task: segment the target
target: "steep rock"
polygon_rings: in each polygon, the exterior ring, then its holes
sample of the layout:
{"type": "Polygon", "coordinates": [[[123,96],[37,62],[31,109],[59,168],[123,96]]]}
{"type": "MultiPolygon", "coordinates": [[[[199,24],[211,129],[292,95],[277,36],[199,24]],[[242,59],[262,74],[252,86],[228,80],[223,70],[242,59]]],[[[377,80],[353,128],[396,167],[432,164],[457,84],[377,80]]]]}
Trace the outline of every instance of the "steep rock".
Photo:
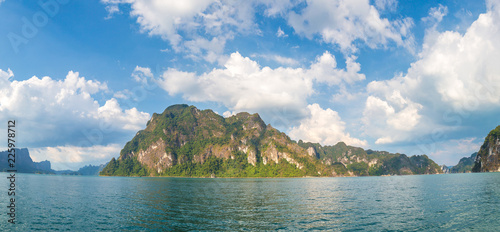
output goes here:
{"type": "Polygon", "coordinates": [[[475,161],[473,168],[472,167],[472,172],[496,172],[500,171],[500,126],[498,126],[491,131],[486,138],[477,155],[475,161]]]}
{"type": "MultiPolygon", "coordinates": [[[[15,168],[17,172],[26,173],[53,173],[51,166],[50,161],[34,162],[30,156],[29,152],[27,148],[15,148],[15,168]]],[[[9,166],[8,158],[9,151],[0,151],[0,171],[6,171],[10,169],[9,166]]]]}

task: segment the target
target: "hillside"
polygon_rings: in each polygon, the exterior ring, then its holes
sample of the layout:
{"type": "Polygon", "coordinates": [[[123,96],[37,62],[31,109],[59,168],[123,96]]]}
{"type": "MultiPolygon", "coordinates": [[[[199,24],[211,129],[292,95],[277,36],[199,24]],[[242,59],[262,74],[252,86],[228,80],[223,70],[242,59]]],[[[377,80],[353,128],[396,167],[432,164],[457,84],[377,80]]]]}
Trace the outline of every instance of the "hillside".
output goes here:
{"type": "Polygon", "coordinates": [[[474,166],[474,162],[478,153],[476,152],[469,157],[463,157],[458,163],[458,164],[450,168],[450,173],[467,173],[472,171],[472,167],[474,166]]]}
{"type": "Polygon", "coordinates": [[[487,136],[483,144],[478,152],[474,165],[472,169],[473,172],[491,172],[500,171],[500,126],[495,127],[487,136]]]}
{"type": "Polygon", "coordinates": [[[318,144],[292,141],[287,135],[264,123],[258,114],[240,113],[226,119],[210,110],[200,110],[193,106],[183,105],[174,105],[169,107],[161,114],[154,114],[144,130],[139,131],[132,140],[128,142],[122,150],[118,159],[113,158],[102,171],[100,175],[139,176],[178,176],[261,177],[318,176],[348,176],[381,175],[430,174],[442,172],[439,166],[425,155],[408,157],[406,155],[375,151],[349,146],[341,142],[333,146],[322,146],[318,144]]]}

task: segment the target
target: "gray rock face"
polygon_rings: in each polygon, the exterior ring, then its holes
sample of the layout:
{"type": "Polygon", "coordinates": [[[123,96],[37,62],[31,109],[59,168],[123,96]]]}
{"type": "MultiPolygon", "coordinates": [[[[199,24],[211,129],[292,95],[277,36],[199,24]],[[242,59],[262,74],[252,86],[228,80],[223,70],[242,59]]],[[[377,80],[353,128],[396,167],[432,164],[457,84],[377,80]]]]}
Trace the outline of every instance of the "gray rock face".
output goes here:
{"type": "MultiPolygon", "coordinates": [[[[33,161],[30,156],[27,148],[23,148],[17,149],[16,147],[15,152],[15,168],[17,172],[26,173],[53,173],[53,169],[52,171],[50,161],[34,162],[33,161]]],[[[10,169],[9,164],[8,158],[9,151],[0,151],[0,171],[6,171],[10,169]]]]}
{"type": "Polygon", "coordinates": [[[471,172],[500,172],[500,126],[498,126],[488,134],[476,157],[474,165],[471,172]]]}
{"type": "Polygon", "coordinates": [[[173,165],[175,159],[172,154],[165,152],[166,147],[164,142],[161,138],[151,145],[145,150],[141,150],[136,154],[133,153],[134,156],[135,154],[140,162],[153,170],[155,170],[160,174],[164,169],[173,165]]]}
{"type": "Polygon", "coordinates": [[[450,168],[445,165],[442,165],[441,167],[441,171],[442,170],[444,174],[448,174],[451,173],[450,170],[450,168]]]}
{"type": "Polygon", "coordinates": [[[315,158],[319,158],[317,153],[314,147],[309,147],[307,150],[308,155],[315,158]]]}

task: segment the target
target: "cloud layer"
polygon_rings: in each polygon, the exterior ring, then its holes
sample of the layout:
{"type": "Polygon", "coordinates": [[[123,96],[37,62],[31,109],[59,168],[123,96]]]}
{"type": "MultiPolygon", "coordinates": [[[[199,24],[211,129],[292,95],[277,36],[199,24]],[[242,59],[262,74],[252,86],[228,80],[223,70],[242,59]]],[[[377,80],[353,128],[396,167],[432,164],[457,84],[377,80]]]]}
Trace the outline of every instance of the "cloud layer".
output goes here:
{"type": "Polygon", "coordinates": [[[144,127],[150,117],[149,113],[139,112],[136,108],[122,109],[115,98],[111,98],[101,105],[92,96],[109,91],[107,85],[98,81],[87,80],[76,72],[70,71],[64,80],[55,80],[47,76],[40,79],[35,76],[27,80],[19,81],[9,79],[14,75],[11,70],[6,71],[0,70],[0,120],[16,120],[18,124],[19,146],[28,147],[41,147],[63,145],[89,146],[108,142],[114,140],[113,136],[122,137],[119,133],[136,131],[144,127]]]}
{"type": "MultiPolygon", "coordinates": [[[[313,0],[307,1],[307,6],[298,13],[291,12],[288,17],[288,24],[293,27],[296,32],[310,39],[317,35],[325,42],[338,45],[343,52],[353,52],[357,50],[356,41],[362,41],[370,47],[375,48],[381,45],[385,46],[391,41],[400,46],[412,46],[413,40],[410,29],[413,25],[413,20],[410,18],[405,18],[401,20],[391,21],[385,18],[381,18],[378,10],[367,1],[344,1],[313,0]]],[[[392,5],[389,3],[381,3],[377,2],[377,5],[383,6],[392,5]]]]}
{"type": "MultiPolygon", "coordinates": [[[[176,52],[183,52],[194,58],[202,58],[210,62],[218,61],[222,63],[226,42],[240,35],[258,35],[262,33],[256,20],[257,9],[263,9],[263,16],[271,18],[282,18],[298,34],[310,39],[319,36],[324,42],[339,46],[341,50],[347,54],[357,51],[357,43],[365,44],[372,48],[383,47],[391,43],[413,49],[413,36],[410,31],[413,26],[413,21],[409,18],[398,19],[393,21],[381,17],[378,9],[393,9],[398,5],[393,1],[376,1],[377,8],[370,4],[368,0],[351,1],[337,0],[333,1],[317,0],[281,0],[267,1],[261,0],[239,1],[223,0],[219,1],[187,0],[181,1],[149,0],[101,0],[106,6],[110,15],[116,13],[121,5],[129,6],[131,16],[137,19],[138,24],[143,32],[153,36],[159,36],[168,42],[176,52]]],[[[287,36],[280,26],[276,34],[277,38],[287,36]]]]}
{"type": "MultiPolygon", "coordinates": [[[[500,86],[500,17],[500,8],[496,2],[490,1],[486,13],[480,15],[464,34],[452,31],[439,32],[433,27],[428,30],[418,60],[412,64],[405,75],[400,75],[388,80],[372,82],[366,87],[370,95],[367,99],[364,114],[366,133],[377,137],[377,143],[388,143],[404,141],[408,141],[430,133],[437,128],[447,131],[451,127],[462,127],[462,120],[450,119],[450,113],[465,115],[471,112],[487,112],[500,106],[500,92],[496,91],[500,86]]],[[[447,10],[441,6],[430,10],[430,16],[425,19],[432,18],[439,22],[447,10]]]]}

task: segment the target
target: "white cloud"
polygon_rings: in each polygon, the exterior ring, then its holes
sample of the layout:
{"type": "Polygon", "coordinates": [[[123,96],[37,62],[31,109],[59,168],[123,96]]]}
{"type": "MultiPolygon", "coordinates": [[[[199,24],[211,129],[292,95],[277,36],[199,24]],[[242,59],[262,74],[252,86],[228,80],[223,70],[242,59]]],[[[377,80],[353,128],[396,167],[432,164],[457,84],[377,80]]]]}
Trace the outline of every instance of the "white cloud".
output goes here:
{"type": "MultiPolygon", "coordinates": [[[[171,0],[101,0],[105,5],[110,15],[119,11],[118,5],[126,5],[131,8],[130,15],[136,18],[142,32],[147,33],[152,36],[159,36],[170,44],[175,52],[187,53],[187,57],[198,59],[201,58],[209,62],[223,64],[223,54],[226,43],[238,36],[251,34],[258,35],[262,34],[255,19],[256,10],[264,10],[264,17],[282,17],[299,34],[311,39],[316,35],[320,35],[323,41],[339,46],[343,52],[349,53],[357,50],[355,43],[359,40],[372,48],[388,45],[391,41],[399,46],[403,46],[413,51],[413,37],[410,30],[413,26],[413,21],[409,18],[400,19],[392,21],[381,17],[377,9],[366,0],[356,1],[301,0],[297,1],[287,0],[275,0],[271,1],[261,0],[240,1],[222,0],[185,0],[181,1],[171,0]],[[304,2],[306,7],[298,13],[294,12],[292,8],[304,2]]],[[[375,2],[379,8],[388,9],[396,8],[397,3],[393,0],[379,0],[375,2]]],[[[275,34],[279,37],[287,37],[281,26],[275,34]]]]}
{"type": "Polygon", "coordinates": [[[132,94],[133,96],[133,94],[130,90],[126,89],[124,90],[115,92],[113,95],[113,98],[120,99],[129,99],[132,94]]]}
{"type": "Polygon", "coordinates": [[[276,34],[277,37],[288,37],[287,33],[286,35],[285,32],[280,28],[282,27],[279,27],[276,34]]]}
{"type": "Polygon", "coordinates": [[[265,54],[259,55],[254,54],[250,56],[253,58],[258,57],[259,57],[276,62],[282,65],[289,66],[295,66],[299,65],[299,61],[295,60],[295,59],[278,55],[265,54]]]}
{"type": "Polygon", "coordinates": [[[384,100],[370,95],[367,99],[362,121],[363,121],[365,127],[365,131],[372,136],[379,136],[375,143],[378,144],[383,144],[401,141],[407,138],[406,134],[414,132],[421,119],[419,112],[419,110],[423,107],[419,104],[411,101],[402,97],[399,91],[394,91],[390,97],[384,100]],[[389,132],[386,130],[390,128],[389,132]]]}
{"type": "Polygon", "coordinates": [[[434,7],[429,10],[429,15],[426,17],[422,18],[422,21],[427,22],[438,23],[442,21],[443,17],[447,15],[448,13],[448,9],[447,7],[440,4],[439,5],[438,7],[434,7]]]}
{"type": "Polygon", "coordinates": [[[296,140],[301,139],[308,142],[315,142],[325,145],[334,145],[341,141],[349,145],[358,146],[366,146],[367,144],[366,140],[361,140],[351,137],[350,134],[345,132],[345,122],[343,122],[337,112],[330,109],[323,109],[317,104],[307,105],[309,116],[300,121],[300,125],[291,129],[289,133],[290,137],[296,140]]]}
{"type": "Polygon", "coordinates": [[[300,13],[290,12],[288,19],[288,24],[293,27],[297,33],[311,39],[318,34],[324,42],[338,45],[342,51],[347,53],[357,51],[355,41],[362,41],[372,48],[387,45],[391,40],[399,46],[404,46],[412,49],[413,38],[409,30],[413,25],[413,22],[409,17],[401,20],[390,21],[385,18],[381,18],[379,13],[375,7],[369,4],[369,1],[347,1],[313,0],[309,0],[306,7],[300,13]]]}
{"type": "Polygon", "coordinates": [[[148,82],[148,80],[152,80],[154,77],[150,68],[140,67],[141,66],[136,66],[131,76],[133,77],[135,81],[143,84],[147,84],[148,82]]]}
{"type": "Polygon", "coordinates": [[[281,67],[274,69],[267,67],[260,67],[257,62],[236,52],[232,54],[225,64],[223,69],[214,69],[210,72],[199,75],[189,72],[185,72],[174,69],[168,69],[159,81],[159,85],[171,95],[181,94],[183,98],[189,101],[200,102],[212,101],[221,103],[230,110],[239,112],[243,111],[256,112],[270,116],[275,116],[277,111],[283,111],[287,119],[293,121],[301,118],[306,115],[307,98],[314,93],[313,81],[323,82],[333,85],[344,83],[351,83],[364,79],[364,75],[357,73],[359,65],[352,60],[348,60],[347,70],[337,69],[335,59],[330,53],[326,52],[313,63],[309,69],[297,68],[285,68],[281,67]]]}
{"type": "Polygon", "coordinates": [[[133,131],[137,131],[144,128],[145,124],[150,117],[148,113],[141,112],[134,108],[123,110],[118,103],[116,99],[112,98],[113,99],[107,100],[105,104],[97,109],[97,119],[102,120],[119,129],[133,131]]]}
{"type": "Polygon", "coordinates": [[[122,147],[117,144],[110,144],[105,146],[99,145],[88,147],[66,146],[45,147],[29,149],[30,155],[35,162],[47,160],[51,162],[52,169],[57,170],[76,170],[83,166],[88,164],[97,165],[103,164],[107,162],[118,155],[122,147]]]}
{"type": "Polygon", "coordinates": [[[377,8],[378,9],[383,11],[384,10],[394,11],[397,9],[398,1],[396,0],[375,0],[375,5],[377,8]]]}
{"type": "MultiPolygon", "coordinates": [[[[427,32],[418,61],[412,63],[406,75],[400,75],[388,80],[371,82],[367,87],[369,95],[365,110],[366,133],[372,133],[379,138],[378,143],[402,141],[407,141],[431,133],[434,129],[439,128],[446,130],[450,129],[446,120],[446,112],[472,112],[479,114],[500,107],[500,92],[496,91],[500,86],[500,14],[500,8],[498,2],[488,1],[488,9],[486,13],[480,15],[464,34],[452,31],[438,32],[433,29],[427,32]],[[408,129],[413,127],[412,131],[404,130],[404,125],[408,129]]],[[[459,124],[453,126],[468,126],[459,124]]]]}
{"type": "Polygon", "coordinates": [[[9,69],[6,71],[4,71],[0,69],[0,86],[4,86],[9,83],[10,78],[14,76],[13,72],[9,69]]]}
{"type": "Polygon", "coordinates": [[[226,118],[236,115],[236,112],[232,111],[234,112],[229,111],[225,111],[223,114],[224,117],[226,118]]]}
{"type": "Polygon", "coordinates": [[[208,73],[205,73],[199,76],[194,73],[179,71],[175,69],[168,69],[159,81],[159,85],[171,95],[182,94],[184,99],[197,102],[210,101],[220,102],[233,111],[244,111],[257,112],[261,113],[261,110],[268,111],[278,107],[283,107],[288,109],[292,109],[294,114],[301,114],[301,107],[306,105],[306,100],[309,95],[313,93],[312,80],[306,77],[303,69],[282,68],[272,69],[268,67],[261,68],[256,62],[240,55],[239,53],[233,53],[227,61],[223,69],[215,69],[208,73]]]}
{"type": "Polygon", "coordinates": [[[343,81],[347,83],[351,84],[355,82],[361,81],[365,79],[365,75],[360,73],[359,72],[361,68],[359,63],[355,62],[356,57],[351,56],[346,59],[346,69],[337,69],[337,63],[335,57],[328,52],[325,52],[322,56],[318,57],[312,65],[310,69],[307,74],[315,78],[319,82],[327,83],[329,85],[338,85],[343,81]]]}
{"type": "MultiPolygon", "coordinates": [[[[226,41],[232,39],[238,34],[260,34],[260,31],[254,21],[254,6],[257,4],[262,4],[266,6],[268,10],[266,11],[269,16],[278,14],[289,4],[283,4],[278,1],[265,3],[258,1],[234,1],[224,0],[220,1],[210,0],[185,0],[181,1],[171,0],[101,0],[108,7],[123,4],[129,5],[131,9],[130,15],[137,18],[137,22],[140,26],[142,31],[147,33],[152,36],[159,36],[163,39],[169,42],[175,52],[187,52],[191,58],[202,58],[210,62],[220,61],[225,45],[226,41]]],[[[109,13],[111,14],[117,8],[111,7],[109,13]]]]}
{"type": "MultiPolygon", "coordinates": [[[[123,133],[128,131],[133,132],[144,127],[149,118],[149,114],[141,112],[134,108],[123,110],[114,98],[109,100],[102,106],[91,96],[104,93],[109,91],[107,85],[98,81],[87,80],[76,72],[70,71],[64,80],[55,80],[47,76],[42,78],[35,77],[21,81],[10,81],[3,78],[6,83],[0,86],[0,121],[15,119],[18,123],[19,137],[23,147],[30,147],[53,146],[64,144],[76,145],[85,142],[92,144],[104,143],[108,141],[116,141],[113,137],[121,137],[123,133]],[[93,141],[85,134],[98,130],[102,133],[93,141]],[[107,132],[109,136],[103,137],[103,132],[107,132]]],[[[1,76],[5,76],[5,72],[0,70],[1,76]]],[[[8,77],[13,75],[11,71],[8,77]]]]}
{"type": "Polygon", "coordinates": [[[296,60],[292,58],[280,56],[281,55],[275,55],[270,58],[275,61],[282,65],[293,66],[295,66],[299,64],[300,63],[296,60]]]}
{"type": "Polygon", "coordinates": [[[112,18],[114,14],[120,13],[120,12],[119,8],[117,4],[110,4],[105,7],[106,11],[108,11],[108,16],[105,17],[106,21],[107,20],[112,18]]]}

